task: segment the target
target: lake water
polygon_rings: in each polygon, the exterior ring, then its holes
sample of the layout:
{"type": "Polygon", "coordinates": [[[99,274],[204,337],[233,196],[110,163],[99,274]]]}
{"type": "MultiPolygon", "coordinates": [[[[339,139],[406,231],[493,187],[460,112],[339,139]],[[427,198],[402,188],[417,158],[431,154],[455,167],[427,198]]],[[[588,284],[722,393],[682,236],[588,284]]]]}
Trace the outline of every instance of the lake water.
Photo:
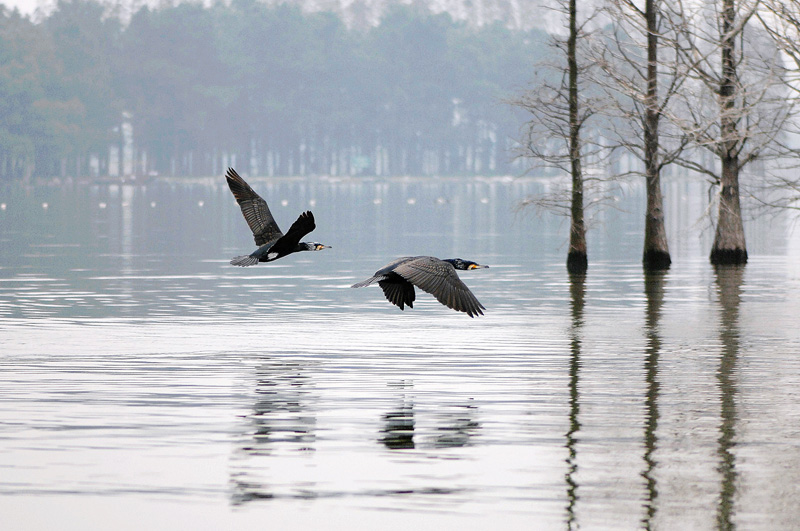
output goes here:
{"type": "Polygon", "coordinates": [[[11,530],[208,529],[740,529],[795,529],[800,515],[800,232],[787,216],[747,221],[750,262],[745,268],[711,268],[707,258],[713,234],[700,218],[708,198],[703,183],[681,180],[665,184],[673,268],[665,274],[645,276],[640,269],[643,189],[633,185],[617,197],[618,208],[600,213],[589,235],[589,271],[585,278],[570,278],[565,270],[567,224],[563,218],[516,211],[518,201],[551,185],[538,179],[251,179],[285,230],[303,209],[313,209],[319,227],[308,238],[334,247],[244,269],[228,265],[230,257],[252,251],[253,239],[222,177],[188,182],[165,180],[139,186],[5,187],[0,194],[0,527],[11,530]],[[414,309],[402,311],[386,302],[379,288],[349,289],[393,258],[419,254],[472,259],[491,268],[459,273],[487,310],[475,320],[448,309],[420,290],[414,309]]]}

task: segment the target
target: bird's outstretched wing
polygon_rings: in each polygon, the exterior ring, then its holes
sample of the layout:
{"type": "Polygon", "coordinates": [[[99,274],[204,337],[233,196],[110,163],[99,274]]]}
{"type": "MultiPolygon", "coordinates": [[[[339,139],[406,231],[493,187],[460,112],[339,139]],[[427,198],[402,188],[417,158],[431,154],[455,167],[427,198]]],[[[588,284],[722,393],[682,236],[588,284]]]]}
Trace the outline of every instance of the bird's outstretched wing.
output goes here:
{"type": "Polygon", "coordinates": [[[226,174],[227,183],[241,209],[245,219],[253,233],[256,245],[260,246],[266,243],[274,241],[284,235],[276,223],[265,200],[258,195],[238,174],[233,168],[229,168],[226,174]]]}
{"type": "MultiPolygon", "coordinates": [[[[393,273],[397,265],[403,262],[415,259],[417,257],[404,257],[394,260],[379,270],[371,277],[365,280],[352,285],[351,288],[365,287],[379,281],[387,280],[393,273]]],[[[401,277],[397,281],[404,281],[401,277]]]]}
{"type": "Polygon", "coordinates": [[[478,315],[483,315],[483,306],[469,289],[461,280],[451,264],[433,257],[422,256],[401,263],[395,267],[394,272],[416,286],[434,296],[439,302],[452,309],[466,313],[471,317],[478,315]]]}
{"type": "Polygon", "coordinates": [[[388,279],[379,281],[378,283],[388,301],[397,306],[403,311],[405,305],[412,309],[415,298],[415,291],[413,285],[398,275],[391,275],[388,279]]]}
{"type": "Polygon", "coordinates": [[[291,226],[287,233],[279,238],[270,249],[270,252],[276,252],[280,254],[287,254],[293,251],[303,237],[315,229],[315,221],[312,212],[306,211],[301,214],[298,218],[291,226]]]}

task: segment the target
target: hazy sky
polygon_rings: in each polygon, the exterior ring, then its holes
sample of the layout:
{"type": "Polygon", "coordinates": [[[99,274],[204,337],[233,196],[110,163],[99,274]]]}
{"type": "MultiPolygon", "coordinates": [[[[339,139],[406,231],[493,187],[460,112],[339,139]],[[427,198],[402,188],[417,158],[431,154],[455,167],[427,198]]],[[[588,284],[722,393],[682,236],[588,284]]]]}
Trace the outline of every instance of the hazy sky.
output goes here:
{"type": "Polygon", "coordinates": [[[40,5],[50,3],[45,0],[0,0],[0,4],[5,5],[8,9],[18,8],[22,14],[32,14],[36,9],[40,5]]]}

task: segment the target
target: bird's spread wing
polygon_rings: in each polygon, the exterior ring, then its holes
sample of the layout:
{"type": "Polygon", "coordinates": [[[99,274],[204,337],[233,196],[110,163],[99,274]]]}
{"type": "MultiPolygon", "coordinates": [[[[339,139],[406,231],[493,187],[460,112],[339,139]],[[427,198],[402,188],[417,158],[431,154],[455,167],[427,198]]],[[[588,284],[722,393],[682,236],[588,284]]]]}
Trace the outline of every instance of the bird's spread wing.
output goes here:
{"type": "Polygon", "coordinates": [[[307,211],[301,214],[286,233],[285,237],[295,239],[297,243],[306,235],[311,232],[316,228],[313,212],[307,211]]]}
{"type": "Polygon", "coordinates": [[[415,299],[415,292],[413,284],[407,281],[398,275],[391,275],[388,279],[382,280],[378,282],[384,294],[388,301],[397,306],[402,310],[404,309],[404,304],[413,309],[413,303],[415,299]]]}
{"type": "Polygon", "coordinates": [[[315,229],[315,222],[313,214],[309,211],[305,211],[298,218],[291,226],[287,233],[279,238],[269,251],[281,254],[292,252],[303,237],[315,229]]]}
{"type": "Polygon", "coordinates": [[[410,260],[412,260],[416,257],[402,257],[394,260],[379,270],[371,277],[365,280],[352,285],[351,287],[354,288],[365,287],[370,285],[375,282],[385,280],[392,274],[396,266],[401,263],[410,260]]]}
{"type": "Polygon", "coordinates": [[[433,257],[418,257],[395,266],[394,272],[421,289],[431,294],[440,302],[451,309],[467,313],[471,317],[484,314],[481,310],[485,309],[470,290],[461,280],[457,274],[455,268],[449,263],[433,257]]]}
{"type": "Polygon", "coordinates": [[[256,245],[260,246],[266,243],[277,240],[283,235],[273,217],[265,200],[258,195],[238,174],[234,169],[229,168],[227,172],[226,177],[229,187],[241,209],[245,219],[254,235],[256,245]]]}

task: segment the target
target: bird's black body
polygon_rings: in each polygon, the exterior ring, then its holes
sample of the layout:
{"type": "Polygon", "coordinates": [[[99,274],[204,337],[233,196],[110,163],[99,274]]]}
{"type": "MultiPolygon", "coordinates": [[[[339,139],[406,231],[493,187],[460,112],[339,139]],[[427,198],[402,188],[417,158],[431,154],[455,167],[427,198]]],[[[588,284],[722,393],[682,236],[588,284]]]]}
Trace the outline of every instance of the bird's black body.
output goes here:
{"type": "Polygon", "coordinates": [[[245,219],[253,233],[258,249],[249,255],[238,256],[232,259],[230,263],[234,265],[245,266],[255,265],[259,262],[270,262],[296,252],[305,251],[316,251],[330,247],[316,242],[300,242],[301,238],[315,229],[315,222],[313,214],[309,211],[303,212],[291,226],[287,233],[283,234],[274,219],[265,200],[258,195],[238,174],[234,169],[229,168],[226,174],[227,183],[241,209],[245,219]]]}
{"type": "Polygon", "coordinates": [[[412,309],[415,298],[415,286],[433,295],[439,302],[452,309],[466,313],[471,317],[482,315],[485,308],[459,278],[456,269],[463,270],[483,268],[487,266],[456,258],[443,260],[428,256],[398,258],[379,270],[370,278],[350,286],[355,288],[364,287],[377,282],[390,302],[403,310],[405,305],[412,309]]]}

